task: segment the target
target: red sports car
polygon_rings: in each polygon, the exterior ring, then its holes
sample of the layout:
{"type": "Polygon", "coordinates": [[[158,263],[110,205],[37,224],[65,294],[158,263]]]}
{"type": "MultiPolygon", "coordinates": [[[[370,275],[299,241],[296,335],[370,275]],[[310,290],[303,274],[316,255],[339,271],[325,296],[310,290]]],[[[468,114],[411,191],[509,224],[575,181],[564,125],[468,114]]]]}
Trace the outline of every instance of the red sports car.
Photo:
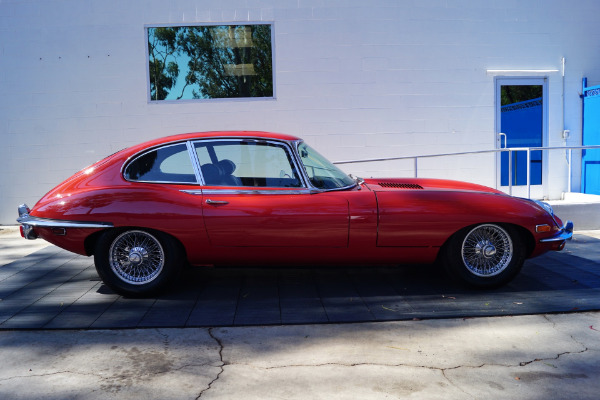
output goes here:
{"type": "Polygon", "coordinates": [[[561,250],[572,235],[573,222],[563,223],[546,203],[508,196],[497,190],[475,184],[446,180],[406,178],[362,179],[348,176],[297,137],[280,134],[241,131],[183,134],[150,141],[118,152],[77,173],[46,194],[31,210],[24,204],[18,208],[22,235],[28,239],[42,238],[60,247],[79,254],[93,256],[99,276],[113,291],[128,296],[153,295],[173,281],[183,266],[243,265],[376,264],[431,263],[439,259],[453,276],[468,284],[481,287],[498,286],[511,280],[520,271],[525,259],[552,250],[561,250]]]}

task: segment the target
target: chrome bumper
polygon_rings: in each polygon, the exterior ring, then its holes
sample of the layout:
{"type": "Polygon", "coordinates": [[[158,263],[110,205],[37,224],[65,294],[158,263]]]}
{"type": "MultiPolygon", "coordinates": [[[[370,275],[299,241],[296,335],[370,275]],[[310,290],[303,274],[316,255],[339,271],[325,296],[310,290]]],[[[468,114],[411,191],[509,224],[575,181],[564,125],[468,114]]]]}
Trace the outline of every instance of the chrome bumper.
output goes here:
{"type": "Polygon", "coordinates": [[[38,237],[33,227],[39,227],[63,229],[72,228],[83,228],[100,229],[113,227],[113,223],[95,222],[83,222],[79,221],[57,220],[34,217],[29,215],[30,210],[26,203],[18,207],[19,216],[16,221],[21,225],[21,232],[23,237],[30,240],[36,239],[38,237]]]}
{"type": "Polygon", "coordinates": [[[572,238],[573,234],[573,222],[571,221],[567,221],[561,229],[556,235],[549,238],[542,239],[539,241],[543,243],[552,242],[557,242],[569,240],[572,238]]]}

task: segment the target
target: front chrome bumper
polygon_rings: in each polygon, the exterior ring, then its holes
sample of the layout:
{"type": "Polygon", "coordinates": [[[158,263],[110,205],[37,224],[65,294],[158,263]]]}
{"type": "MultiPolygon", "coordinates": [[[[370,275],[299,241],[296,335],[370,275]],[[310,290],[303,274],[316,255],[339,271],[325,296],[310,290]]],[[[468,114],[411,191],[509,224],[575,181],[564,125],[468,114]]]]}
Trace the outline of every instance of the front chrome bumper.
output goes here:
{"type": "Polygon", "coordinates": [[[559,232],[555,235],[549,238],[542,239],[539,241],[543,243],[554,242],[563,242],[572,238],[573,234],[573,230],[574,226],[572,221],[568,220],[564,225],[559,232]]]}
{"type": "Polygon", "coordinates": [[[21,225],[21,233],[24,238],[31,240],[38,238],[34,228],[39,227],[61,229],[65,230],[68,228],[81,228],[100,229],[113,227],[113,223],[97,222],[85,222],[79,221],[57,220],[35,217],[29,215],[30,211],[29,207],[25,204],[18,207],[19,216],[16,221],[21,225]]]}

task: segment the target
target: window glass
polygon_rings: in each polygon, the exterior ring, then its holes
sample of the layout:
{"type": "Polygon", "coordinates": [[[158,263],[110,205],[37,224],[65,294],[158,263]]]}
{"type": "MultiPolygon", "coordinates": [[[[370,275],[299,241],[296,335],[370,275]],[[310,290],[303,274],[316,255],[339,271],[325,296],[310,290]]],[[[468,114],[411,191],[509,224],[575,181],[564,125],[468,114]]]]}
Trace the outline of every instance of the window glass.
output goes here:
{"type": "Polygon", "coordinates": [[[321,155],[304,143],[301,143],[298,147],[299,154],[302,162],[311,182],[316,188],[323,189],[330,189],[343,188],[355,185],[355,181],[321,155]]]}
{"type": "Polygon", "coordinates": [[[279,187],[301,187],[302,184],[291,157],[285,146],[269,142],[221,140],[223,141],[214,141],[199,142],[195,144],[204,180],[207,185],[226,186],[279,187]]]}
{"type": "Polygon", "coordinates": [[[148,28],[148,58],[150,98],[152,101],[161,100],[177,100],[227,98],[273,97],[273,82],[271,36],[271,25],[265,24],[247,25],[196,26],[152,27],[148,28]]]}
{"type": "Polygon", "coordinates": [[[124,172],[125,179],[135,181],[178,183],[196,183],[196,179],[193,167],[185,143],[162,147],[148,152],[134,159],[126,168],[124,172]]]}

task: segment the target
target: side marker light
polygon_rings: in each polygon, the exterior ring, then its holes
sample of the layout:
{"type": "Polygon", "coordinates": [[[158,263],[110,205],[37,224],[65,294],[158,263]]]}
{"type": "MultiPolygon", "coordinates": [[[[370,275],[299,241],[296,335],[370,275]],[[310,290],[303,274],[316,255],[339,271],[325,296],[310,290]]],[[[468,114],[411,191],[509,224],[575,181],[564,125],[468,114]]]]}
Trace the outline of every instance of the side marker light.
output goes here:
{"type": "Polygon", "coordinates": [[[550,225],[546,224],[541,224],[543,225],[536,225],[536,232],[539,233],[550,232],[551,230],[551,229],[550,225]]]}

